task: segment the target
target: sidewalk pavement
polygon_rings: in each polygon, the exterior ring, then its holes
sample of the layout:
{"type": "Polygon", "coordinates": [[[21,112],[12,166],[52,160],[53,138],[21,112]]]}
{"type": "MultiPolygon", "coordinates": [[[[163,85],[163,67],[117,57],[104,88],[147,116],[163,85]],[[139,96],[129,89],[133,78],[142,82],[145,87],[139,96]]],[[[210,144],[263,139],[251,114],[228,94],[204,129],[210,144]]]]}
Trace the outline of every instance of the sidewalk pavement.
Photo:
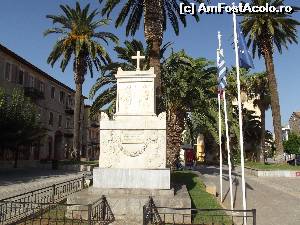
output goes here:
{"type": "MultiPolygon", "coordinates": [[[[257,211],[257,225],[295,225],[300,224],[300,178],[275,178],[267,177],[269,178],[250,176],[246,175],[246,185],[247,207],[249,209],[255,208],[257,211]]],[[[233,173],[232,177],[233,183],[233,191],[234,209],[243,209],[242,205],[241,180],[241,173],[237,168],[233,173]]],[[[219,168],[214,166],[198,167],[199,175],[204,178],[216,184],[218,194],[220,192],[219,187],[219,168]]],[[[230,210],[229,178],[228,175],[228,168],[224,166],[223,173],[223,194],[224,200],[223,204],[230,210]]]]}

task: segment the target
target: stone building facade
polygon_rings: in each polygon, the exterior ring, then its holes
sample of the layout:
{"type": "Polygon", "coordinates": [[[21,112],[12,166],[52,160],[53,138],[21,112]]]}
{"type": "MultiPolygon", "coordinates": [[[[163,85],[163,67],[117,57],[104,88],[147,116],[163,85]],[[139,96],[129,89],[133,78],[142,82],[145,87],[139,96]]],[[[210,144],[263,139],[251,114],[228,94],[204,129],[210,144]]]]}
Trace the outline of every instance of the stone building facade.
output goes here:
{"type": "Polygon", "coordinates": [[[293,113],[290,118],[289,121],[290,132],[295,133],[299,135],[300,135],[300,112],[293,112],[293,113]]]}
{"type": "MultiPolygon", "coordinates": [[[[19,88],[24,89],[25,95],[31,98],[36,105],[40,118],[41,125],[47,129],[47,134],[42,140],[29,146],[24,147],[23,152],[21,149],[19,156],[21,160],[46,160],[70,158],[73,140],[73,124],[75,91],[38,68],[23,58],[19,56],[4,46],[0,44],[0,87],[5,89],[5,91],[9,93],[15,88],[19,88]]],[[[12,156],[9,152],[1,151],[0,156],[0,160],[11,160],[12,156]]],[[[86,146],[84,135],[85,126],[81,126],[81,145],[86,146]]],[[[84,109],[84,104],[82,104],[82,112],[84,109]]],[[[84,96],[82,99],[82,103],[84,102],[84,96]]],[[[83,118],[86,113],[82,113],[83,118]]]]}
{"type": "Polygon", "coordinates": [[[99,126],[100,128],[99,122],[98,115],[92,116],[91,118],[90,113],[90,107],[92,106],[86,105],[84,107],[84,111],[83,132],[83,141],[84,145],[82,147],[82,155],[88,159],[91,160],[98,160],[99,158],[100,151],[99,140],[100,135],[99,132],[99,126]]]}

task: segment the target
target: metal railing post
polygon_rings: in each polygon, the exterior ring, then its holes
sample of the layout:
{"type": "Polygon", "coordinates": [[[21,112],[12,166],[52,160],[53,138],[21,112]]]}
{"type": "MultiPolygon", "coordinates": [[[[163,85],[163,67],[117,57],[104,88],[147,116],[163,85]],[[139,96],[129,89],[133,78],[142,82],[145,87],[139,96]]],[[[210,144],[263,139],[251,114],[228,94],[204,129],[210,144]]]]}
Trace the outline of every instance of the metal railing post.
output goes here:
{"type": "Polygon", "coordinates": [[[81,189],[84,189],[84,185],[85,179],[83,174],[81,181],[81,189]]]}
{"type": "Polygon", "coordinates": [[[253,221],[253,225],[256,225],[256,209],[252,209],[253,221]]]}
{"type": "Polygon", "coordinates": [[[54,204],[55,200],[55,190],[56,186],[54,183],[52,186],[52,201],[54,204]]]}
{"type": "Polygon", "coordinates": [[[146,220],[145,215],[146,211],[146,207],[144,204],[143,209],[143,225],[146,225],[146,220]]]}
{"type": "Polygon", "coordinates": [[[91,225],[92,225],[92,204],[88,204],[88,224],[91,225]]]}

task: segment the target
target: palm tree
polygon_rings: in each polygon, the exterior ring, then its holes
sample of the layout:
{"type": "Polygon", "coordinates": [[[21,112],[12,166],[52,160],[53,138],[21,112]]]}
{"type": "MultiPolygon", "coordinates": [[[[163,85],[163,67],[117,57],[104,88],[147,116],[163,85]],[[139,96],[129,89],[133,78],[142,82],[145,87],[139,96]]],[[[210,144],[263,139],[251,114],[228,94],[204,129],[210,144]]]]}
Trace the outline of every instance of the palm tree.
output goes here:
{"type": "MultiPolygon", "coordinates": [[[[168,18],[177,36],[179,33],[179,21],[185,26],[187,25],[185,15],[181,14],[180,13],[179,3],[190,4],[185,0],[175,0],[171,1],[167,0],[132,0],[128,1],[112,0],[106,0],[102,11],[102,15],[110,15],[114,8],[119,5],[122,4],[121,10],[115,22],[115,27],[121,27],[127,18],[126,35],[130,35],[134,36],[136,32],[140,27],[140,23],[144,20],[144,33],[146,41],[150,49],[149,52],[150,66],[154,67],[156,75],[156,79],[155,81],[157,89],[156,93],[159,97],[161,95],[160,60],[160,48],[163,38],[163,33],[167,27],[167,18],[168,18]]],[[[198,22],[199,18],[195,13],[194,17],[198,22]]],[[[202,0],[193,0],[196,2],[202,2],[202,0]]],[[[98,0],[101,4],[103,0],[98,0]]]]}
{"type": "Polygon", "coordinates": [[[260,162],[264,162],[265,142],[265,111],[269,109],[271,100],[269,87],[268,85],[268,81],[267,74],[265,73],[256,73],[251,76],[247,77],[247,81],[246,81],[248,89],[247,92],[249,98],[254,100],[253,101],[253,105],[258,107],[261,113],[261,133],[260,140],[261,140],[259,152],[258,150],[257,154],[257,158],[260,162]]]}
{"type": "Polygon", "coordinates": [[[97,39],[104,41],[107,45],[109,40],[110,40],[117,44],[118,38],[111,33],[98,31],[98,28],[108,24],[108,19],[97,20],[96,16],[100,13],[96,10],[89,12],[90,5],[88,4],[82,9],[78,1],[76,3],[76,7],[72,8],[68,5],[59,5],[64,14],[57,15],[47,15],[46,17],[52,20],[53,24],[57,24],[59,25],[45,31],[43,35],[54,34],[59,34],[60,36],[46,61],[52,66],[61,58],[60,67],[64,73],[66,67],[72,58],[73,64],[74,79],[76,86],[75,102],[74,121],[74,129],[73,146],[74,150],[77,154],[77,158],[79,158],[80,144],[79,140],[80,134],[80,113],[82,101],[82,87],[88,68],[92,77],[94,66],[98,71],[102,63],[106,64],[112,61],[103,46],[97,42],[97,39]]]}
{"type": "MultiPolygon", "coordinates": [[[[282,52],[282,47],[288,47],[288,44],[297,43],[297,27],[300,23],[289,15],[281,14],[261,13],[263,14],[246,14],[243,19],[242,24],[242,29],[245,35],[249,35],[248,46],[252,45],[253,58],[257,51],[259,58],[261,55],[264,57],[266,69],[268,75],[270,95],[271,95],[271,103],[273,122],[278,159],[281,161],[283,153],[280,106],[279,101],[278,91],[274,67],[273,55],[275,46],[281,54],[282,52]]],[[[284,5],[284,0],[252,0],[251,5],[265,6],[266,4],[277,7],[284,5]]]]}
{"type": "Polygon", "coordinates": [[[162,83],[163,97],[167,110],[167,163],[169,167],[173,167],[180,149],[182,139],[181,137],[189,118],[194,115],[197,115],[198,123],[205,123],[205,128],[214,134],[216,133],[213,126],[214,122],[210,119],[217,110],[214,110],[214,106],[217,106],[215,99],[213,99],[216,95],[217,80],[215,75],[216,73],[216,69],[213,65],[213,63],[203,58],[194,59],[186,55],[184,51],[173,53],[162,64],[162,83]]]}

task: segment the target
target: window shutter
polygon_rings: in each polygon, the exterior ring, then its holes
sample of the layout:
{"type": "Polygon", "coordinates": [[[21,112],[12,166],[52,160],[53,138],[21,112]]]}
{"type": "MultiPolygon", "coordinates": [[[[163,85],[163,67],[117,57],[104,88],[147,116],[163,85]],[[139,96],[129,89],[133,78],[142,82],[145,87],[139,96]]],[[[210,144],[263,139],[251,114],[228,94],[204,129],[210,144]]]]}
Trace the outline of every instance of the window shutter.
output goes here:
{"type": "Polygon", "coordinates": [[[34,78],[34,88],[38,89],[39,91],[39,80],[36,78],[34,78]]]}
{"type": "Polygon", "coordinates": [[[4,59],[0,58],[0,79],[3,80],[4,80],[4,59]]]}
{"type": "Polygon", "coordinates": [[[25,71],[24,76],[24,85],[25,87],[29,87],[29,75],[27,71],[25,71]]]}
{"type": "Polygon", "coordinates": [[[12,77],[11,81],[15,83],[17,82],[18,74],[18,69],[17,65],[13,64],[12,67],[12,77]]]}

